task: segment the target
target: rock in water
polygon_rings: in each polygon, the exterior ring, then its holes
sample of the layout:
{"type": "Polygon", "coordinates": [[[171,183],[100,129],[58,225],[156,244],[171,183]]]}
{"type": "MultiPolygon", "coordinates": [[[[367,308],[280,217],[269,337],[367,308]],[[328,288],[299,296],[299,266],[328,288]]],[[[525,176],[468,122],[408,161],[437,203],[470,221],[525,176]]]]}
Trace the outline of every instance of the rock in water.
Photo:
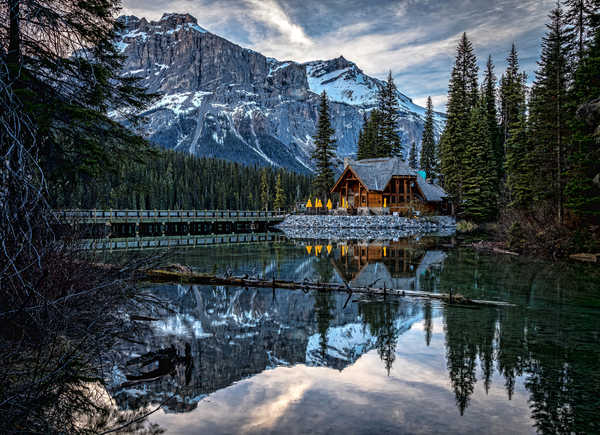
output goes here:
{"type": "MultiPolygon", "coordinates": [[[[300,64],[292,61],[281,62],[232,43],[203,29],[190,14],[165,14],[158,22],[152,22],[132,16],[123,16],[118,19],[125,27],[116,40],[117,47],[126,57],[122,74],[140,77],[148,91],[162,96],[145,113],[147,121],[142,127],[142,133],[154,143],[164,148],[185,151],[200,156],[216,157],[247,164],[272,165],[302,172],[312,171],[311,153],[314,148],[313,140],[318,116],[319,94],[325,89],[332,101],[330,109],[337,140],[337,153],[340,169],[343,158],[356,152],[356,145],[364,114],[376,107],[377,92],[382,82],[366,75],[353,63],[344,58],[300,64]]],[[[401,115],[398,125],[406,149],[414,140],[419,145],[426,111],[404,95],[398,93],[401,115]]],[[[444,115],[436,114],[436,129],[439,134],[445,121],[444,115]]],[[[116,108],[110,115],[119,120],[119,112],[116,108]]]]}

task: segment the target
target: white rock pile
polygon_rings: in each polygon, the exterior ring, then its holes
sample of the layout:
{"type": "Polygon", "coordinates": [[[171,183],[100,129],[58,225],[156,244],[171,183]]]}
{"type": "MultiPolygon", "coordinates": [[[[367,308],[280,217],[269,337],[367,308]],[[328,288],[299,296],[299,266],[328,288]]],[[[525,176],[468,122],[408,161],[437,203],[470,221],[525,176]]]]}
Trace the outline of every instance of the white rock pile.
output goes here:
{"type": "Polygon", "coordinates": [[[343,216],[321,215],[289,215],[278,227],[290,238],[303,238],[336,239],[344,240],[349,239],[396,239],[421,234],[445,236],[454,234],[456,225],[455,219],[448,216],[421,217],[412,219],[393,215],[375,216],[343,216]]]}

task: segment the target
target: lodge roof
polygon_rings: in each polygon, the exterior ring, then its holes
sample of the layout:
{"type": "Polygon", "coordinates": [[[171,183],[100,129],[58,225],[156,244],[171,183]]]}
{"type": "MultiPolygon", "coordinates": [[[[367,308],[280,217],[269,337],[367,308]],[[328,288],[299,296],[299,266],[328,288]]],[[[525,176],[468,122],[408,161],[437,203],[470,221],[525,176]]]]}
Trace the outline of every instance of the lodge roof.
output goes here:
{"type": "Polygon", "coordinates": [[[350,160],[348,164],[368,190],[373,191],[383,191],[386,187],[393,176],[414,176],[420,189],[428,202],[438,202],[447,197],[446,192],[439,186],[435,184],[427,182],[417,171],[409,167],[408,164],[398,157],[390,158],[378,158],[355,161],[350,160]]]}

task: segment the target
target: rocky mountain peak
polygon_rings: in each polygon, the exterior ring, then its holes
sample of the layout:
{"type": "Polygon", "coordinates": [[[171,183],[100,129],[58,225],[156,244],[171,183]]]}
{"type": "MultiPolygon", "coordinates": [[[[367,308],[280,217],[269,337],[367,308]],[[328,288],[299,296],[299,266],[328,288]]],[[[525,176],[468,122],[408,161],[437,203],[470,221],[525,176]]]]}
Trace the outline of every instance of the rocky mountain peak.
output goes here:
{"type": "MultiPolygon", "coordinates": [[[[312,167],[311,154],[314,148],[313,138],[318,117],[319,95],[325,90],[331,102],[330,111],[337,142],[337,155],[341,159],[356,152],[356,144],[364,113],[376,107],[378,91],[383,82],[365,74],[357,65],[342,56],[330,60],[301,63],[290,61],[281,62],[235,44],[203,29],[190,14],[164,14],[158,22],[132,16],[118,18],[123,28],[117,36],[116,45],[126,57],[122,74],[139,77],[143,86],[151,92],[163,95],[144,115],[148,122],[142,133],[162,147],[181,150],[203,156],[217,157],[242,163],[279,166],[298,171],[310,171],[312,167]]],[[[413,141],[420,144],[425,110],[414,104],[408,97],[398,93],[402,114],[398,125],[405,148],[413,141]]],[[[444,123],[441,117],[436,125],[444,123]]]]}

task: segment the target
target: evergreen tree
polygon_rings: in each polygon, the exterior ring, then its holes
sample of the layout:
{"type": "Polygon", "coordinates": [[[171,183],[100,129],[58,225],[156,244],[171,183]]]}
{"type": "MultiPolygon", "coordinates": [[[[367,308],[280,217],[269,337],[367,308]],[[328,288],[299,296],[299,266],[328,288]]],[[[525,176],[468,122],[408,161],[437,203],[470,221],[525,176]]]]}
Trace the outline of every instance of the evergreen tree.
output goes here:
{"type": "Polygon", "coordinates": [[[425,171],[427,178],[433,179],[435,178],[436,158],[436,147],[434,131],[433,106],[431,98],[429,96],[427,100],[426,117],[422,139],[420,163],[421,169],[425,171]]]}
{"type": "Polygon", "coordinates": [[[494,66],[490,55],[487,62],[482,91],[483,104],[485,109],[490,141],[494,150],[494,170],[497,175],[496,179],[497,187],[499,191],[499,182],[503,172],[504,155],[504,151],[498,123],[498,116],[496,100],[497,94],[496,86],[497,80],[494,71],[494,66]]]}
{"type": "Polygon", "coordinates": [[[416,144],[413,140],[410,150],[409,159],[408,163],[410,167],[414,169],[418,169],[417,158],[417,153],[416,144]]]}
{"type": "Polygon", "coordinates": [[[519,66],[518,53],[514,42],[511,47],[511,51],[507,59],[507,68],[501,79],[500,86],[501,128],[504,143],[508,140],[509,134],[514,124],[518,120],[523,112],[526,108],[526,74],[519,71],[519,66]]]}
{"type": "Polygon", "coordinates": [[[401,156],[402,150],[401,140],[397,128],[397,123],[399,115],[398,91],[394,82],[391,71],[390,70],[386,83],[379,91],[378,98],[379,128],[381,137],[381,141],[376,149],[376,157],[382,157],[401,156]]]}
{"type": "Polygon", "coordinates": [[[477,104],[478,95],[477,76],[478,72],[477,61],[473,52],[473,48],[465,32],[458,44],[455,64],[453,68],[449,85],[446,126],[440,141],[440,166],[443,183],[453,202],[460,208],[463,196],[464,162],[466,157],[465,152],[465,145],[468,140],[468,135],[471,109],[477,104]]]}
{"type": "MultiPolygon", "coordinates": [[[[108,0],[97,2],[68,2],[53,0],[42,2],[30,0],[9,0],[8,5],[10,19],[0,22],[1,32],[9,43],[8,50],[1,55],[0,82],[9,86],[17,99],[9,101],[0,101],[0,105],[6,109],[16,102],[23,119],[31,122],[30,130],[36,130],[34,155],[39,156],[39,163],[50,186],[73,190],[78,183],[85,183],[105,170],[115,170],[120,160],[145,157],[149,148],[146,141],[107,116],[108,109],[116,107],[127,122],[135,126],[139,120],[137,115],[151,100],[153,96],[146,95],[137,78],[120,75],[123,58],[114,44],[115,34],[123,28],[114,18],[119,10],[120,0],[108,0]]],[[[8,144],[2,137],[2,147],[8,144]]],[[[11,111],[7,110],[2,113],[8,116],[11,111]]]]}
{"type": "Polygon", "coordinates": [[[265,210],[269,210],[270,196],[270,191],[268,181],[267,169],[263,169],[261,175],[261,181],[260,202],[261,200],[260,208],[265,210]]]}
{"type": "Polygon", "coordinates": [[[371,111],[365,132],[365,158],[373,158],[380,157],[378,150],[382,149],[383,138],[382,138],[380,125],[381,115],[377,108],[371,111]]]}
{"type": "Polygon", "coordinates": [[[600,7],[600,2],[589,0],[564,0],[566,10],[565,17],[565,21],[568,26],[574,42],[574,50],[576,58],[576,62],[580,62],[585,55],[586,46],[590,38],[593,34],[590,28],[592,17],[597,14],[600,7]]]}
{"type": "Polygon", "coordinates": [[[85,181],[108,170],[114,170],[122,159],[144,158],[149,147],[146,141],[105,114],[109,107],[119,107],[128,122],[135,126],[138,120],[136,115],[151,101],[135,78],[121,76],[122,57],[114,45],[115,19],[120,2],[116,0],[70,2],[59,0],[6,0],[0,4],[0,143],[2,166],[0,170],[0,260],[12,266],[3,269],[15,274],[8,280],[17,286],[21,285],[29,291],[40,284],[28,283],[24,274],[41,273],[44,253],[51,251],[41,245],[54,241],[55,237],[50,227],[48,200],[58,184],[70,192],[87,192],[85,181]]]}
{"type": "Polygon", "coordinates": [[[334,183],[334,175],[331,166],[331,161],[335,154],[335,140],[332,136],[336,133],[331,126],[330,119],[327,96],[324,90],[321,96],[321,101],[316,135],[314,136],[315,144],[315,149],[312,156],[315,163],[316,173],[313,183],[314,191],[320,198],[324,199],[328,197],[330,190],[334,183]]]}
{"type": "Polygon", "coordinates": [[[367,132],[369,124],[369,119],[366,114],[363,117],[363,125],[359,133],[358,145],[357,154],[357,160],[361,160],[366,159],[371,157],[371,148],[367,136],[367,132]]]}
{"type": "Polygon", "coordinates": [[[512,125],[506,146],[506,162],[507,186],[509,194],[510,206],[519,209],[527,209],[531,204],[531,185],[529,177],[533,169],[529,166],[530,152],[530,140],[527,128],[527,119],[525,110],[524,109],[517,119],[512,125]]]}
{"type": "Polygon", "coordinates": [[[566,96],[569,72],[568,54],[572,48],[572,36],[566,30],[563,11],[559,6],[550,13],[551,22],[548,26],[548,31],[542,42],[542,52],[532,92],[530,115],[530,135],[533,139],[532,159],[531,163],[535,169],[530,175],[534,200],[553,203],[558,223],[563,223],[563,199],[565,160],[565,140],[568,133],[567,129],[566,96]]]}
{"type": "Polygon", "coordinates": [[[496,210],[497,192],[494,151],[489,132],[486,108],[482,103],[472,109],[470,119],[465,156],[463,163],[464,169],[462,214],[468,219],[478,222],[488,221],[495,217],[496,210]]]}
{"type": "MultiPolygon", "coordinates": [[[[600,139],[595,131],[598,125],[588,124],[579,117],[574,117],[569,125],[572,133],[570,140],[572,151],[569,157],[569,167],[567,173],[567,180],[565,188],[566,198],[565,206],[578,216],[596,218],[600,215],[600,187],[592,181],[600,172],[600,147],[598,143],[600,139]]],[[[588,51],[580,63],[574,76],[574,83],[569,95],[572,109],[576,110],[583,105],[600,97],[600,19],[596,23],[594,38],[588,51]]]]}
{"type": "Polygon", "coordinates": [[[284,209],[286,204],[284,188],[283,187],[281,173],[277,174],[277,179],[275,189],[275,195],[274,206],[275,210],[279,210],[284,209]]]}

